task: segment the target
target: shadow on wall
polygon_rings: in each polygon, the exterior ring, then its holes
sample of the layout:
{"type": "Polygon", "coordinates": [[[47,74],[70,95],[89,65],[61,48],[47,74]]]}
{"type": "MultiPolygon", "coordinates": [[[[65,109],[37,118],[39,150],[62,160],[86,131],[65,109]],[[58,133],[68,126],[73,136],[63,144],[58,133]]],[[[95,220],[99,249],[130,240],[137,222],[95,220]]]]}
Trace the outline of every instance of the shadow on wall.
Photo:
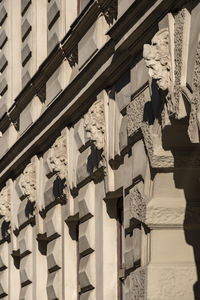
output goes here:
{"type": "MultiPolygon", "coordinates": [[[[187,243],[193,247],[195,264],[196,264],[197,274],[197,282],[193,285],[194,293],[194,300],[200,300],[200,167],[198,167],[200,159],[200,146],[190,143],[187,133],[187,126],[181,125],[186,131],[181,135],[185,137],[185,141],[186,149],[182,149],[183,154],[180,149],[171,149],[174,157],[174,163],[175,167],[173,172],[174,174],[174,179],[176,188],[184,190],[186,205],[185,216],[183,225],[186,243],[187,243]],[[183,166],[184,164],[184,168],[180,168],[180,159],[183,166]]],[[[176,121],[176,125],[172,125],[170,129],[172,135],[173,131],[173,135],[180,134],[178,129],[177,133],[177,126],[179,126],[176,121]]]]}
{"type": "MultiPolygon", "coordinates": [[[[174,165],[173,172],[175,185],[177,189],[184,189],[186,204],[185,216],[183,225],[186,243],[193,247],[195,264],[196,264],[197,276],[197,281],[193,287],[195,300],[200,300],[200,144],[191,144],[187,131],[188,129],[189,117],[181,120],[176,120],[170,117],[171,125],[166,127],[165,128],[162,133],[162,145],[164,150],[170,150],[174,158],[174,165]]],[[[160,117],[163,106],[165,95],[158,92],[154,81],[152,81],[152,100],[146,103],[144,111],[144,121],[148,122],[150,125],[154,124],[156,118],[161,125],[161,119],[160,117]]],[[[189,116],[190,113],[190,108],[187,107],[189,116]]]]}

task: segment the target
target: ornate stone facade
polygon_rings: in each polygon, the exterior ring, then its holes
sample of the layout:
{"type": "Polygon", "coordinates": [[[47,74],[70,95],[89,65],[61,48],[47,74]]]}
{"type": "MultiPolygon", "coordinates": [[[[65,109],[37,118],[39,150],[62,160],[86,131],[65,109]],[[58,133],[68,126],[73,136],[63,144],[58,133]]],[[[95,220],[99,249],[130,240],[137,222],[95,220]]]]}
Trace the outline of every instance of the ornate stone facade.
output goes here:
{"type": "Polygon", "coordinates": [[[14,300],[78,300],[185,300],[200,299],[199,256],[200,234],[200,200],[199,196],[200,152],[199,140],[200,120],[200,33],[199,25],[200,9],[199,1],[173,0],[140,1],[128,0],[81,0],[21,1],[1,0],[0,5],[0,131],[0,231],[0,298],[14,300]]]}

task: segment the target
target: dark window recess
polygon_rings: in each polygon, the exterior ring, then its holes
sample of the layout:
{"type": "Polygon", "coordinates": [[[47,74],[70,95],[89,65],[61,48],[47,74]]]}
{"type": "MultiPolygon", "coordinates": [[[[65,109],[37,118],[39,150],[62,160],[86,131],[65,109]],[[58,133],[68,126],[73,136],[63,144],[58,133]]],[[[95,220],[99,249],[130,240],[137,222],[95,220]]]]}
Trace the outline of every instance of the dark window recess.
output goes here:
{"type": "Polygon", "coordinates": [[[48,29],[50,30],[54,24],[60,16],[60,12],[57,6],[56,2],[54,2],[52,6],[50,8],[48,12],[48,29]]]}
{"type": "Polygon", "coordinates": [[[28,9],[32,1],[30,0],[21,0],[21,11],[22,17],[28,9]]]}
{"type": "Polygon", "coordinates": [[[120,197],[117,202],[117,247],[118,265],[118,300],[122,300],[123,298],[123,291],[122,282],[124,278],[124,274],[123,255],[123,238],[124,234],[123,229],[123,197],[120,197]]]}

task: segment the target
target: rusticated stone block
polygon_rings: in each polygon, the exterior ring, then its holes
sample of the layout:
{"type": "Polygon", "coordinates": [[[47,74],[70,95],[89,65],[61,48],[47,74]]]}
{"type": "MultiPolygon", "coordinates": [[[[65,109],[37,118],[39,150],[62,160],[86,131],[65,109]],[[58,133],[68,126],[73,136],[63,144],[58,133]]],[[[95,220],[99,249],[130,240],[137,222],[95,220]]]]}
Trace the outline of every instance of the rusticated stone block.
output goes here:
{"type": "Polygon", "coordinates": [[[8,62],[4,54],[3,54],[0,59],[0,72],[2,73],[6,67],[8,63],[8,62]]]}
{"type": "Polygon", "coordinates": [[[35,96],[32,100],[21,113],[20,116],[20,132],[22,133],[28,128],[37,120],[40,115],[42,108],[42,104],[37,96],[35,96]]]}
{"type": "Polygon", "coordinates": [[[29,285],[25,285],[27,286],[22,287],[20,293],[19,300],[33,300],[32,295],[33,295],[32,291],[32,287],[29,285]]]}
{"type": "Polygon", "coordinates": [[[7,17],[7,12],[4,6],[3,6],[0,12],[0,26],[2,26],[4,22],[7,17]]]}
{"type": "Polygon", "coordinates": [[[128,128],[128,136],[130,136],[134,134],[141,128],[144,117],[144,110],[145,98],[144,93],[140,93],[137,97],[133,99],[129,105],[127,107],[128,128]]]}
{"type": "Polygon", "coordinates": [[[44,198],[45,203],[45,207],[47,207],[57,200],[59,200],[60,201],[66,194],[64,183],[57,175],[56,175],[47,180],[47,181],[45,185],[44,198]]]}
{"type": "Polygon", "coordinates": [[[82,11],[86,6],[89,2],[89,0],[80,0],[80,11],[82,11]]]}
{"type": "Polygon", "coordinates": [[[80,300],[95,300],[96,299],[95,290],[91,290],[89,291],[88,291],[84,293],[83,292],[80,296],[80,300]]]}
{"type": "Polygon", "coordinates": [[[3,79],[0,83],[0,95],[3,96],[7,90],[8,88],[8,84],[5,78],[3,78],[3,79]]]}
{"type": "MultiPolygon", "coordinates": [[[[131,93],[132,95],[136,93],[149,81],[149,77],[148,73],[146,69],[146,65],[144,59],[140,58],[142,59],[136,64],[135,64],[131,70],[131,93]]],[[[147,100],[149,100],[148,98],[147,100]]]]}
{"type": "Polygon", "coordinates": [[[57,33],[54,32],[52,36],[49,38],[48,43],[48,53],[52,53],[51,52],[57,44],[58,44],[59,40],[57,33]]]}
{"type": "Polygon", "coordinates": [[[61,73],[60,69],[58,68],[52,75],[48,81],[47,80],[46,91],[46,104],[49,105],[56,97],[62,90],[62,86],[61,73]]]}
{"type": "Polygon", "coordinates": [[[28,44],[26,44],[24,48],[23,47],[21,55],[22,57],[22,66],[24,67],[26,64],[30,59],[32,55],[32,53],[30,49],[28,44]]]}
{"type": "Polygon", "coordinates": [[[147,163],[147,156],[145,150],[144,144],[142,140],[140,140],[133,145],[132,150],[132,164],[133,166],[132,171],[133,169],[132,178],[134,179],[141,176],[144,180],[145,179],[145,175],[147,163]]]}
{"type": "Polygon", "coordinates": [[[118,0],[118,18],[120,18],[123,14],[135,1],[136,0],[118,0]]]}
{"type": "Polygon", "coordinates": [[[0,245],[0,271],[5,270],[8,266],[8,247],[7,243],[2,243],[4,244],[0,245]]]}
{"type": "Polygon", "coordinates": [[[20,255],[23,256],[30,254],[32,252],[33,234],[33,230],[31,226],[28,226],[26,227],[20,231],[19,239],[18,237],[19,243],[20,255]]]}
{"type": "Polygon", "coordinates": [[[95,247],[95,229],[94,218],[92,218],[79,225],[79,252],[81,256],[86,255],[91,252],[94,251],[95,247]]]}
{"type": "MultiPolygon", "coordinates": [[[[126,299],[135,300],[145,300],[146,290],[146,284],[147,278],[146,280],[147,275],[147,271],[145,267],[144,268],[142,267],[143,268],[138,268],[128,276],[129,284],[129,297],[126,299]]],[[[161,300],[161,298],[149,298],[148,296],[148,299],[157,299],[161,300]]],[[[127,282],[127,279],[126,280],[127,282]]]]}
{"type": "Polygon", "coordinates": [[[51,6],[48,11],[48,26],[49,30],[50,30],[59,17],[60,16],[60,12],[59,10],[56,2],[54,2],[51,6]]]}
{"type": "Polygon", "coordinates": [[[119,111],[121,111],[130,103],[131,99],[130,79],[130,71],[129,71],[126,73],[117,81],[116,86],[116,92],[115,97],[117,105],[118,105],[119,111]]]}
{"type": "Polygon", "coordinates": [[[101,153],[100,151],[96,149],[97,148],[93,146],[86,149],[86,150],[79,154],[77,166],[77,184],[79,184],[85,180],[88,180],[91,175],[91,179],[95,178],[94,177],[94,172],[96,172],[99,167],[102,166],[101,159],[102,161],[101,153]]]}
{"type": "Polygon", "coordinates": [[[141,230],[137,228],[135,228],[132,233],[126,235],[125,240],[125,255],[124,253],[125,261],[125,269],[127,270],[133,268],[136,264],[136,266],[140,265],[141,251],[141,230]]]}
{"type": "Polygon", "coordinates": [[[22,286],[24,286],[30,284],[32,281],[32,273],[33,269],[32,260],[32,255],[30,254],[24,257],[20,260],[20,279],[22,286]]]}
{"type": "Polygon", "coordinates": [[[61,219],[60,210],[60,206],[56,205],[58,206],[53,207],[50,211],[47,212],[46,221],[46,226],[47,238],[52,238],[52,239],[57,237],[61,235],[61,219]]]}
{"type": "Polygon", "coordinates": [[[26,18],[22,25],[22,29],[21,31],[22,37],[22,41],[24,41],[29,34],[32,28],[28,20],[26,18]]]}
{"type": "MultiPolygon", "coordinates": [[[[151,300],[157,299],[162,300],[168,299],[185,300],[194,299],[194,293],[193,286],[197,279],[196,270],[196,266],[189,264],[176,264],[170,265],[172,264],[162,265],[156,264],[148,267],[147,274],[147,298],[151,300]]],[[[136,297],[132,299],[137,299],[136,297]]]]}
{"type": "Polygon", "coordinates": [[[121,122],[120,130],[119,135],[119,141],[120,153],[128,144],[128,120],[127,116],[124,116],[121,122]]]}
{"type": "Polygon", "coordinates": [[[131,225],[133,219],[137,219],[138,221],[143,222],[145,221],[146,211],[146,202],[143,196],[143,184],[144,183],[140,182],[134,186],[130,191],[130,192],[126,197],[124,203],[124,216],[125,214],[124,223],[125,228],[129,228],[131,225]]]}
{"type": "Polygon", "coordinates": [[[51,300],[60,299],[59,294],[59,284],[60,286],[59,277],[59,271],[60,273],[59,269],[58,271],[50,273],[49,275],[48,273],[47,288],[47,292],[48,300],[51,300]]]}
{"type": "Polygon", "coordinates": [[[31,0],[21,0],[21,14],[24,15],[24,14],[29,7],[31,3],[31,0]]]}
{"type": "Polygon", "coordinates": [[[2,137],[0,139],[0,159],[10,148],[15,142],[17,138],[17,132],[14,126],[15,125],[11,125],[4,133],[2,137]]]}
{"type": "MultiPolygon", "coordinates": [[[[89,162],[88,161],[89,157],[91,157],[91,149],[90,147],[86,149],[86,150],[79,154],[79,156],[77,166],[77,183],[79,183],[83,181],[85,179],[90,176],[90,174],[88,166],[89,162]]],[[[90,161],[90,169],[92,169],[92,165],[90,161]]]]}
{"type": "Polygon", "coordinates": [[[52,241],[47,244],[47,263],[49,272],[52,272],[57,270],[61,268],[61,258],[62,254],[61,247],[60,242],[61,244],[60,238],[58,238],[52,241]]]}
{"type": "Polygon", "coordinates": [[[7,270],[5,271],[0,273],[0,298],[3,298],[8,295],[8,272],[7,270]]]}
{"type": "Polygon", "coordinates": [[[94,214],[94,206],[95,204],[94,199],[95,187],[93,182],[91,182],[87,185],[80,189],[78,198],[79,204],[79,216],[80,220],[85,220],[93,216],[94,214]]]}
{"type": "Polygon", "coordinates": [[[93,253],[90,254],[81,258],[79,268],[79,278],[81,291],[84,291],[88,289],[94,288],[95,284],[95,278],[96,274],[95,269],[95,254],[93,253]]]}
{"type": "Polygon", "coordinates": [[[79,150],[82,146],[86,145],[85,144],[88,140],[85,129],[84,124],[85,126],[84,120],[82,119],[76,123],[74,127],[74,134],[75,140],[78,148],[79,150]]]}
{"type": "Polygon", "coordinates": [[[31,78],[29,71],[26,71],[22,78],[22,87],[26,87],[25,86],[29,81],[31,78]]]}
{"type": "Polygon", "coordinates": [[[97,31],[96,24],[93,24],[82,39],[81,40],[78,45],[78,50],[79,48],[78,55],[78,65],[80,69],[94,53],[98,50],[97,43],[97,31]]]}
{"type": "Polygon", "coordinates": [[[7,40],[8,40],[5,30],[2,30],[1,34],[0,35],[0,48],[1,50],[4,46],[7,40]]]}

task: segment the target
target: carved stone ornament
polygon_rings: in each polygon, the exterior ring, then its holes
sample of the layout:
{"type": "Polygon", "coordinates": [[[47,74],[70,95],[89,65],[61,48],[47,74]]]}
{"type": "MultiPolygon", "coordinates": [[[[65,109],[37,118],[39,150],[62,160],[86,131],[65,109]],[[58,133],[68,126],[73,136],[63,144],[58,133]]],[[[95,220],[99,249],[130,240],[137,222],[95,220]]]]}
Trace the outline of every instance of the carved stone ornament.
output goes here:
{"type": "Polygon", "coordinates": [[[195,143],[200,142],[199,132],[200,130],[200,34],[199,37],[196,53],[194,71],[195,77],[194,75],[193,85],[194,87],[193,94],[190,94],[189,100],[191,104],[191,109],[189,121],[188,134],[190,138],[191,142],[195,143]]]}
{"type": "Polygon", "coordinates": [[[0,215],[4,217],[5,221],[8,222],[10,221],[11,202],[11,197],[9,189],[6,185],[1,191],[0,194],[0,215]]]}
{"type": "Polygon", "coordinates": [[[117,18],[117,0],[113,0],[108,4],[107,5],[107,1],[103,0],[96,0],[97,3],[100,10],[103,14],[108,24],[113,24],[114,20],[118,19],[117,18]]]}
{"type": "Polygon", "coordinates": [[[67,57],[67,59],[72,69],[78,62],[78,47],[76,46],[67,57]]]}
{"type": "Polygon", "coordinates": [[[53,145],[50,149],[47,158],[47,163],[52,173],[57,173],[61,179],[63,179],[67,178],[67,147],[66,138],[65,136],[61,136],[57,138],[53,145]]]}
{"type": "Polygon", "coordinates": [[[19,185],[24,196],[26,196],[31,202],[35,202],[36,200],[36,169],[35,164],[31,163],[27,165],[20,177],[19,181],[19,185]]]}
{"type": "Polygon", "coordinates": [[[188,134],[191,143],[200,143],[200,34],[197,38],[197,44],[196,53],[194,59],[193,82],[189,89],[187,85],[187,69],[191,68],[188,64],[184,53],[187,53],[189,45],[189,40],[186,40],[187,32],[190,28],[190,23],[187,18],[187,9],[183,9],[174,17],[174,36],[170,36],[168,28],[165,28],[157,32],[153,38],[150,45],[144,44],[143,56],[151,78],[155,80],[160,90],[165,92],[164,107],[163,111],[161,112],[162,128],[171,123],[169,116],[173,115],[173,119],[182,119],[187,117],[189,119],[188,134]],[[190,110],[186,110],[186,103],[188,101],[188,106],[190,106],[190,110]],[[171,38],[174,42],[172,49],[170,43],[171,38]],[[173,61],[170,53],[173,53],[173,61]]]}
{"type": "Polygon", "coordinates": [[[104,108],[104,104],[103,99],[99,99],[91,106],[88,112],[85,116],[84,120],[85,122],[85,127],[88,138],[92,141],[93,141],[98,150],[102,149],[104,148],[105,138],[105,123],[104,108]]]}
{"type": "Polygon", "coordinates": [[[144,45],[143,56],[146,63],[147,69],[148,67],[150,77],[151,77],[156,80],[156,82],[160,89],[165,90],[170,89],[171,83],[171,58],[169,48],[169,32],[167,28],[160,30],[153,38],[151,42],[151,45],[146,44],[144,45]]]}

